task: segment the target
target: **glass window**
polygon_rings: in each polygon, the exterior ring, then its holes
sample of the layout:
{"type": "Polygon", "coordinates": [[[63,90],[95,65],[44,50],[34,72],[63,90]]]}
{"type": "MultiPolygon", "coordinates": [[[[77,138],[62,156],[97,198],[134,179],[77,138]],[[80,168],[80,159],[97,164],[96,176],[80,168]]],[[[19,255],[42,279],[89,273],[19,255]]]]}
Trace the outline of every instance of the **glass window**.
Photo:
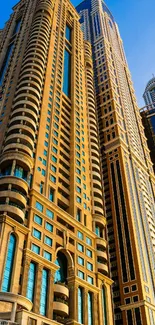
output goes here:
{"type": "Polygon", "coordinates": [[[57,168],[53,165],[50,166],[50,167],[53,172],[56,173],[57,168]]]}
{"type": "Polygon", "coordinates": [[[93,271],[93,265],[89,262],[87,262],[87,269],[91,271],[93,271]]]}
{"type": "Polygon", "coordinates": [[[46,316],[47,299],[48,287],[48,271],[44,269],[43,268],[42,275],[41,289],[40,300],[40,313],[41,315],[46,316]]]}
{"type": "Polygon", "coordinates": [[[3,276],[2,283],[2,292],[6,292],[10,291],[11,279],[12,275],[12,271],[13,267],[14,259],[16,244],[16,238],[14,234],[11,234],[9,238],[8,247],[7,251],[5,264],[3,276]]]}
{"type": "Polygon", "coordinates": [[[44,149],[43,155],[44,154],[46,157],[47,155],[47,150],[44,149]]]}
{"type": "Polygon", "coordinates": [[[41,232],[34,228],[33,229],[33,236],[40,240],[41,238],[41,232]]]}
{"type": "Polygon", "coordinates": [[[51,158],[52,161],[56,163],[57,163],[57,158],[56,157],[52,155],[51,158]]]}
{"type": "Polygon", "coordinates": [[[13,43],[11,44],[10,44],[7,50],[4,61],[2,65],[2,67],[0,71],[0,86],[2,85],[4,77],[8,67],[9,63],[12,53],[14,45],[14,43],[13,43]]]}
{"type": "Polygon", "coordinates": [[[46,210],[46,216],[47,216],[51,219],[55,218],[54,217],[54,214],[51,210],[47,209],[46,210]]]}
{"type": "Polygon", "coordinates": [[[78,177],[76,177],[76,182],[80,184],[81,184],[81,179],[78,177]]]}
{"type": "Polygon", "coordinates": [[[91,258],[92,258],[92,251],[88,249],[86,249],[86,255],[91,258]]]}
{"type": "Polygon", "coordinates": [[[83,324],[83,295],[82,288],[79,287],[78,290],[78,323],[83,324]]]}
{"type": "Polygon", "coordinates": [[[71,42],[71,28],[67,25],[66,24],[66,29],[65,36],[68,41],[71,42]]]}
{"type": "Polygon", "coordinates": [[[64,54],[64,64],[63,81],[63,91],[67,97],[68,95],[69,99],[71,95],[71,54],[66,50],[68,49],[65,49],[64,54]]]}
{"type": "Polygon", "coordinates": [[[42,175],[45,176],[46,174],[46,172],[43,168],[42,170],[42,175]]]}
{"type": "Polygon", "coordinates": [[[57,154],[57,150],[58,152],[57,148],[53,147],[52,146],[52,151],[57,154]]]}
{"type": "Polygon", "coordinates": [[[82,265],[83,267],[84,265],[84,259],[82,257],[78,256],[78,264],[82,265]]]}
{"type": "Polygon", "coordinates": [[[34,220],[37,224],[42,225],[42,218],[40,216],[36,215],[34,215],[34,220]]]}
{"type": "Polygon", "coordinates": [[[40,247],[34,244],[31,245],[31,250],[37,254],[40,254],[40,247]]]}
{"type": "Polygon", "coordinates": [[[36,206],[35,204],[36,209],[42,212],[43,212],[43,205],[37,201],[36,202],[36,206]]]}
{"type": "Polygon", "coordinates": [[[77,196],[76,201],[79,203],[81,203],[81,198],[77,196]]]}
{"type": "Polygon", "coordinates": [[[48,142],[46,141],[44,141],[44,144],[47,148],[48,146],[48,142]]]}
{"type": "Polygon", "coordinates": [[[33,302],[34,295],[35,283],[36,270],[36,266],[35,263],[31,262],[30,265],[29,269],[28,278],[27,289],[26,296],[29,300],[33,302]]]}
{"type": "Polygon", "coordinates": [[[88,283],[93,284],[93,282],[94,282],[92,277],[91,276],[87,276],[87,279],[88,283]]]}
{"type": "Polygon", "coordinates": [[[53,202],[54,202],[54,191],[51,187],[49,193],[49,200],[53,202]]]}
{"type": "Polygon", "coordinates": [[[42,162],[45,167],[46,165],[46,160],[44,159],[43,158],[42,162]]]}
{"type": "Polygon", "coordinates": [[[78,271],[78,277],[81,277],[79,278],[84,279],[84,272],[83,272],[79,270],[78,271]]]}
{"type": "Polygon", "coordinates": [[[92,245],[92,240],[88,237],[86,237],[86,242],[88,245],[92,245]]]}
{"type": "Polygon", "coordinates": [[[79,243],[77,243],[77,247],[80,252],[84,252],[84,246],[79,243]]]}
{"type": "Polygon", "coordinates": [[[77,209],[76,217],[77,221],[79,221],[80,223],[81,219],[81,210],[79,209],[77,209]]]}
{"type": "Polygon", "coordinates": [[[44,251],[43,256],[45,258],[50,261],[52,260],[52,254],[46,251],[44,251]]]}
{"type": "Polygon", "coordinates": [[[50,246],[52,246],[52,239],[50,237],[46,236],[45,235],[44,242],[44,243],[50,246]]]}
{"type": "Polygon", "coordinates": [[[56,177],[52,175],[50,175],[50,180],[54,183],[56,183],[56,177]]]}
{"type": "Polygon", "coordinates": [[[51,231],[49,232],[53,232],[53,225],[49,224],[51,223],[46,222],[45,226],[46,230],[51,231]]]}
{"type": "Polygon", "coordinates": [[[82,234],[79,230],[77,233],[79,239],[83,240],[83,232],[82,234]]]}
{"type": "Polygon", "coordinates": [[[88,325],[93,325],[93,313],[92,298],[92,293],[88,292],[88,325]]]}

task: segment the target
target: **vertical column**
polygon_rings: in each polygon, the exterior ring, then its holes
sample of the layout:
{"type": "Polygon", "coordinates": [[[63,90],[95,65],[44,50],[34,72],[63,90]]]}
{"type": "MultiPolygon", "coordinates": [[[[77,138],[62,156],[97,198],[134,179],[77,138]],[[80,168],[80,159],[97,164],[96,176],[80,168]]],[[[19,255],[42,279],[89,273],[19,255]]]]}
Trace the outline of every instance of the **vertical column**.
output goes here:
{"type": "Polygon", "coordinates": [[[98,325],[99,323],[99,312],[98,308],[99,302],[99,297],[98,293],[94,293],[93,296],[93,323],[94,325],[98,325]]]}
{"type": "Polygon", "coordinates": [[[78,299],[78,287],[75,283],[71,282],[71,284],[70,282],[68,286],[69,288],[69,318],[74,320],[77,321],[78,321],[78,313],[77,309],[78,299]]]}
{"type": "Polygon", "coordinates": [[[83,312],[84,319],[84,324],[88,324],[88,291],[85,287],[84,289],[83,299],[83,303],[84,313],[83,312]]]}
{"type": "Polygon", "coordinates": [[[23,277],[22,284],[21,295],[26,296],[27,289],[28,277],[29,270],[30,266],[31,259],[29,257],[25,257],[23,268],[23,277]]]}
{"type": "Polygon", "coordinates": [[[54,274],[51,272],[54,272],[50,270],[48,276],[48,292],[47,307],[47,316],[49,319],[53,319],[53,307],[54,291],[54,274]]]}

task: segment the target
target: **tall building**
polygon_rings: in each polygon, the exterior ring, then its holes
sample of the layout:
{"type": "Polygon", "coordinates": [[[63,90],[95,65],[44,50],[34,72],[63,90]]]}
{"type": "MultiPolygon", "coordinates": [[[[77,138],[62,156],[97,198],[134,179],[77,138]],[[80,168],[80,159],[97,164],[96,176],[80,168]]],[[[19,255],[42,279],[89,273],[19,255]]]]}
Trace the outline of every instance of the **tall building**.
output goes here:
{"type": "Polygon", "coordinates": [[[150,79],[146,86],[143,96],[144,100],[146,105],[150,105],[153,104],[155,108],[155,77],[151,78],[153,79],[150,79]]]}
{"type": "Polygon", "coordinates": [[[0,323],[4,325],[52,325],[56,324],[113,325],[153,325],[155,317],[154,276],[154,252],[155,248],[154,219],[155,215],[154,198],[154,175],[130,76],[117,26],[105,3],[100,0],[85,0],[77,8],[79,15],[69,0],[20,0],[13,9],[13,13],[0,34],[1,45],[0,68],[0,251],[0,323]]]}
{"type": "Polygon", "coordinates": [[[108,236],[110,260],[111,276],[114,282],[113,287],[113,297],[115,316],[115,324],[149,324],[151,325],[155,323],[154,307],[155,305],[154,288],[154,265],[155,237],[154,182],[155,180],[140,115],[135,96],[130,74],[126,60],[122,43],[119,33],[118,27],[110,11],[102,0],[86,0],[76,7],[80,15],[81,27],[84,33],[85,40],[91,41],[93,56],[95,95],[98,121],[104,190],[104,195],[106,212],[105,213],[108,225],[108,236]]]}
{"type": "Polygon", "coordinates": [[[143,127],[144,125],[144,130],[147,140],[148,146],[150,150],[150,153],[151,159],[153,163],[154,173],[155,171],[155,77],[153,77],[147,84],[143,96],[145,103],[146,106],[141,109],[140,111],[142,119],[143,127]]]}
{"type": "Polygon", "coordinates": [[[109,277],[106,234],[106,220],[104,212],[97,123],[93,83],[93,69],[91,47],[90,43],[84,42],[77,12],[68,0],[21,0],[13,9],[13,13],[1,33],[0,80],[1,105],[0,110],[0,267],[0,324],[41,325],[51,325],[59,323],[98,325],[107,323],[113,325],[113,318],[111,294],[111,287],[112,281],[109,277]]]}

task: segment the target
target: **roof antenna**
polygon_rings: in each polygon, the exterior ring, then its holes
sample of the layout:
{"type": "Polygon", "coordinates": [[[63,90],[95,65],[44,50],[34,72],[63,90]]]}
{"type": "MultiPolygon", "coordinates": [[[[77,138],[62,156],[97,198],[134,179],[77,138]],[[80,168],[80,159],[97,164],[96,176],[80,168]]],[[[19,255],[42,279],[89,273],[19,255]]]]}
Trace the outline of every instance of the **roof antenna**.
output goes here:
{"type": "Polygon", "coordinates": [[[153,79],[155,77],[154,73],[152,73],[153,79]]]}

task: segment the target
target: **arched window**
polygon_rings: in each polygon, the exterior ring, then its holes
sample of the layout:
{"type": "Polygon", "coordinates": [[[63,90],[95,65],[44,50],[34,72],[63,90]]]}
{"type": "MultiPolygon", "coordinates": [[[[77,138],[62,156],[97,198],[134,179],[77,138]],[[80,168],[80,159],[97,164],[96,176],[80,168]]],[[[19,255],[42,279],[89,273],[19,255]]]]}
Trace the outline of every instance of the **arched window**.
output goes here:
{"type": "Polygon", "coordinates": [[[79,287],[78,290],[78,322],[81,324],[83,324],[83,292],[82,288],[79,287]]]}
{"type": "Polygon", "coordinates": [[[29,269],[28,278],[27,288],[26,297],[33,302],[34,295],[35,283],[36,267],[35,263],[31,262],[30,265],[29,269]]]}
{"type": "Polygon", "coordinates": [[[88,292],[88,325],[93,325],[93,304],[92,297],[92,293],[88,292]]]}
{"type": "Polygon", "coordinates": [[[40,314],[44,316],[46,316],[47,299],[48,283],[48,271],[44,269],[43,268],[42,274],[42,278],[41,291],[40,306],[40,314]]]}
{"type": "Polygon", "coordinates": [[[57,257],[57,261],[56,259],[55,264],[59,266],[59,269],[55,272],[54,283],[58,282],[65,283],[67,278],[67,272],[68,264],[66,256],[61,252],[59,250],[57,257]]]}
{"type": "Polygon", "coordinates": [[[105,288],[103,285],[102,292],[102,299],[103,313],[103,325],[107,325],[107,314],[106,303],[106,299],[105,288]]]}
{"type": "Polygon", "coordinates": [[[2,291],[5,292],[9,292],[10,290],[11,281],[12,275],[13,265],[15,252],[16,244],[16,238],[14,234],[12,233],[10,236],[9,240],[7,253],[6,258],[5,266],[3,275],[2,286],[2,291]]]}

